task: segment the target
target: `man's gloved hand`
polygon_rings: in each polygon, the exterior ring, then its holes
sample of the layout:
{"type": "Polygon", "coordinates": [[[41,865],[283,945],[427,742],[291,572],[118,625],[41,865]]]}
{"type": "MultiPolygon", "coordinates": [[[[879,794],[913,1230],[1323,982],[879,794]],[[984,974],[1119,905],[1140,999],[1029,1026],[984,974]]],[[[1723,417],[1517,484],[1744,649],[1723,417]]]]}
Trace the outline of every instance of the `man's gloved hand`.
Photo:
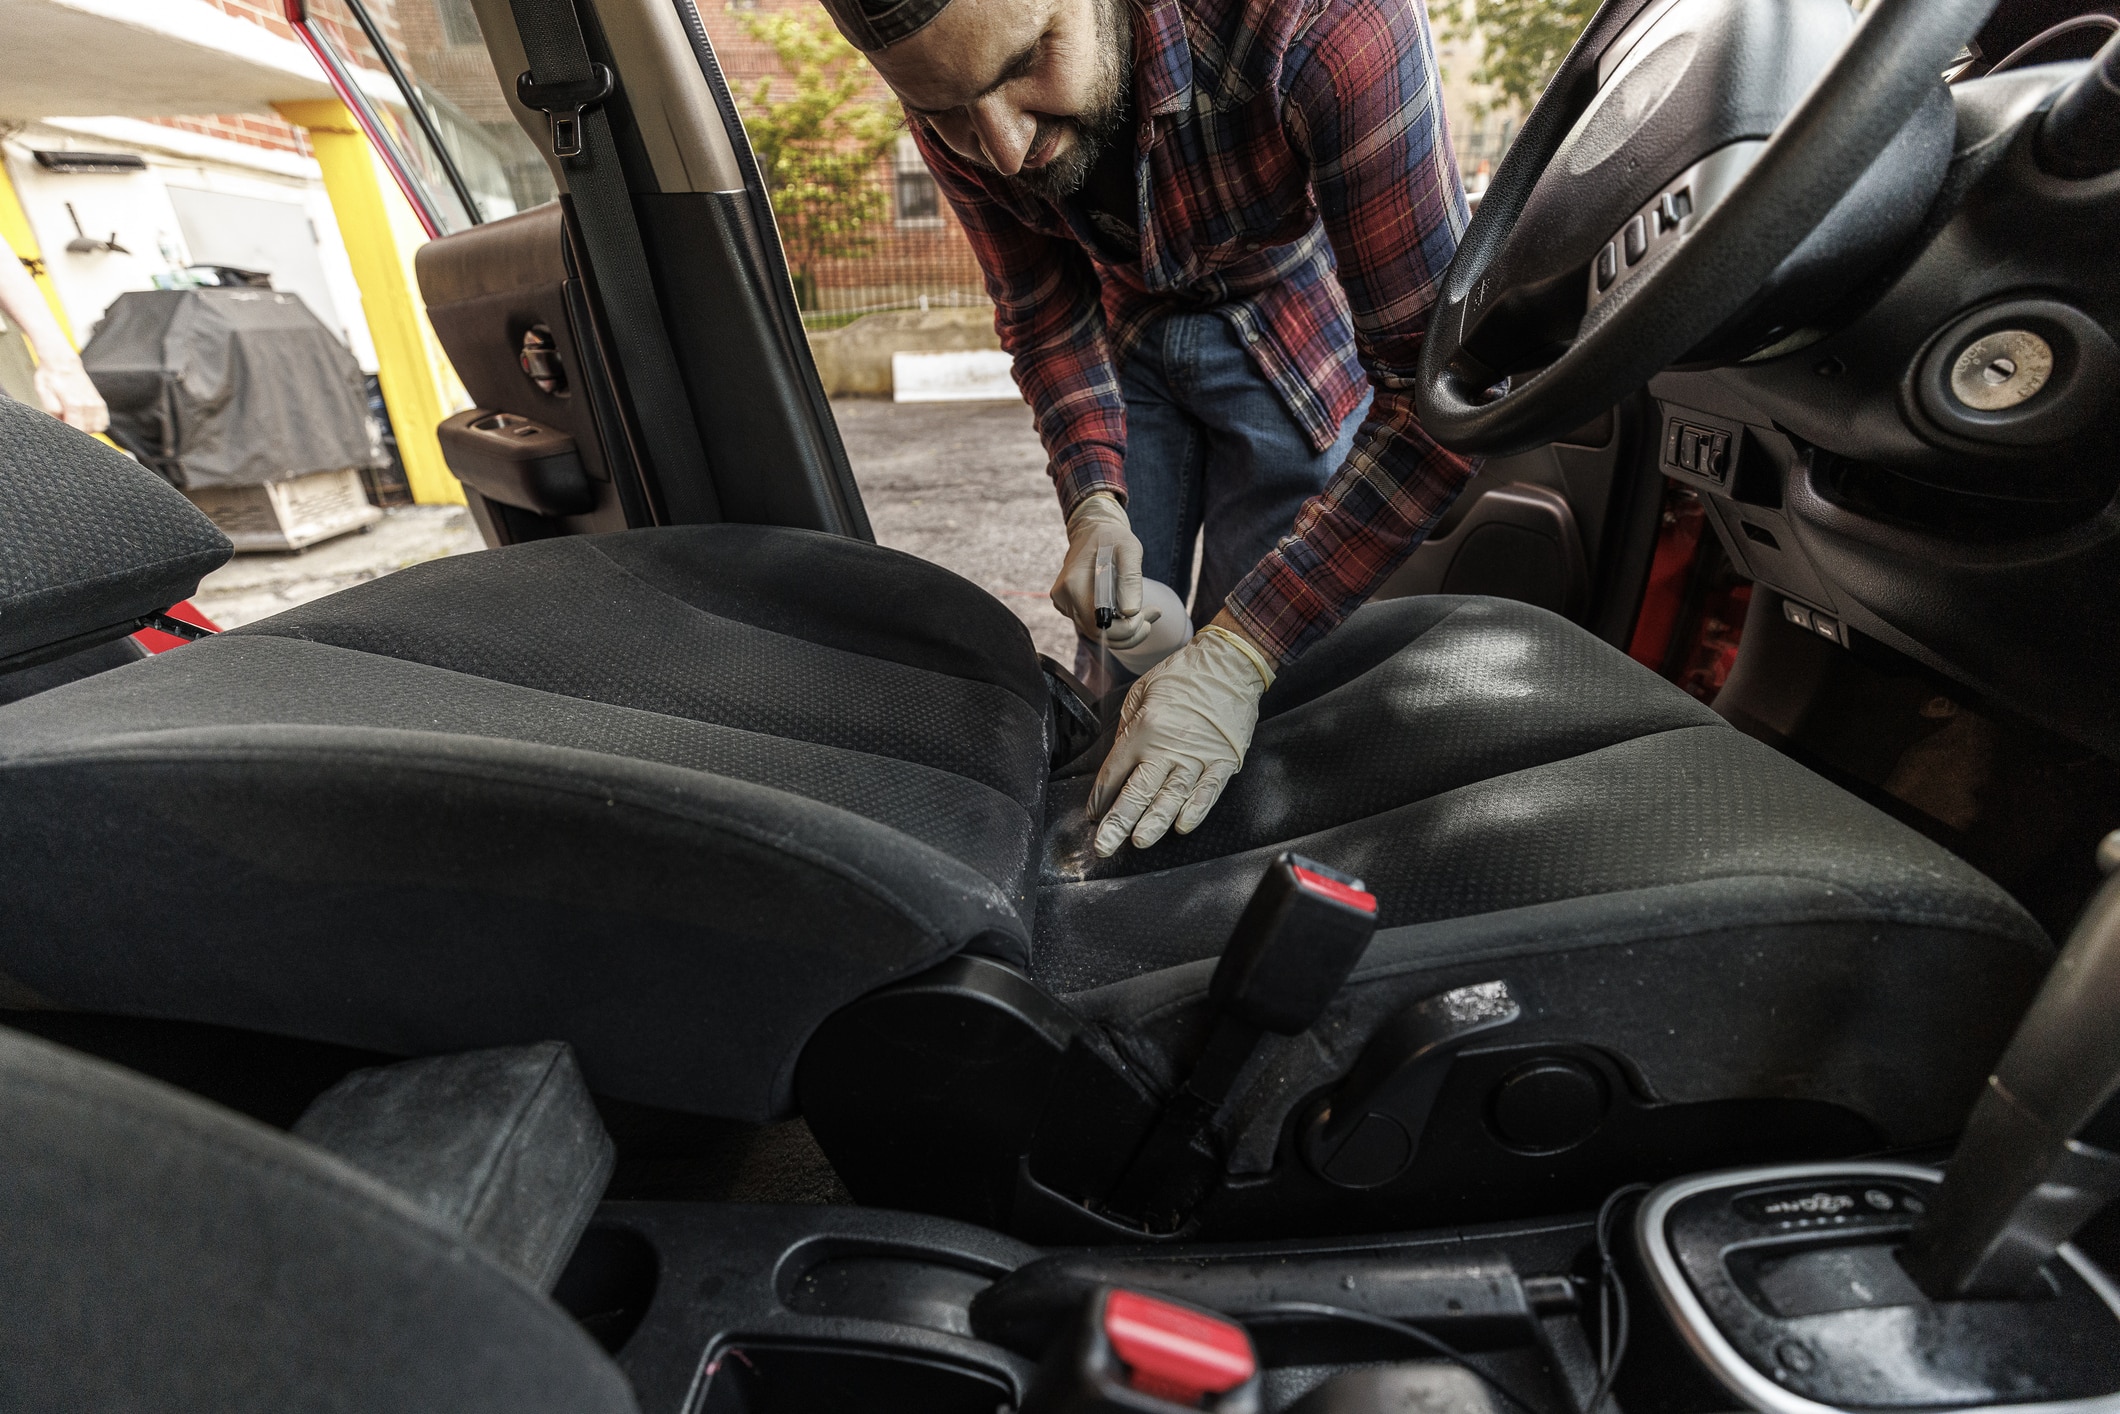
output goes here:
{"type": "Polygon", "coordinates": [[[1054,607],[1074,622],[1082,637],[1116,649],[1130,648],[1146,638],[1158,616],[1142,614],[1143,549],[1121,504],[1108,492],[1095,492],[1081,500],[1067,520],[1069,548],[1061,570],[1049,593],[1054,607]],[[1103,546],[1111,546],[1116,573],[1115,616],[1108,629],[1100,629],[1096,619],[1094,578],[1096,553],[1103,546]]]}
{"type": "Polygon", "coordinates": [[[1158,842],[1174,822],[1179,834],[1189,833],[1203,821],[1229,780],[1240,769],[1257,723],[1258,701],[1275,677],[1267,658],[1241,634],[1212,623],[1136,682],[1124,701],[1117,738],[1097,778],[1090,799],[1090,814],[1103,816],[1093,839],[1097,855],[1108,858],[1130,836],[1138,849],[1158,842]]]}
{"type": "Polygon", "coordinates": [[[105,431],[109,423],[107,406],[77,357],[69,352],[64,360],[53,358],[39,363],[34,372],[34,387],[40,403],[47,413],[83,431],[97,433],[105,431]]]}

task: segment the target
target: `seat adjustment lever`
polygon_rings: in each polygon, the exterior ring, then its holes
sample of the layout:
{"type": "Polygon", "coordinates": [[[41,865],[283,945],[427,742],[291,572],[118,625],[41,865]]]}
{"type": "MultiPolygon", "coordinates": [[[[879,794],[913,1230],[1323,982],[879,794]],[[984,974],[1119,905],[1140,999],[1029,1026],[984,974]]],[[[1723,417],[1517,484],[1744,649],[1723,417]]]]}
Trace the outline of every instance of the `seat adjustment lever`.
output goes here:
{"type": "Polygon", "coordinates": [[[1214,1016],[1206,1042],[1191,1069],[1104,1203],[1115,1214],[1159,1230],[1175,1228],[1214,1184],[1221,1163],[1211,1139],[1211,1124],[1265,1034],[1298,1035],[1315,1024],[1356,965],[1376,929],[1377,901],[1361,881],[1295,854],[1283,853],[1274,860],[1243,913],[1212,977],[1208,991],[1214,1016]]]}
{"type": "Polygon", "coordinates": [[[1503,981],[1494,981],[1459,988],[1420,1000],[1399,1013],[1374,1036],[1339,1089],[1320,1106],[1303,1129],[1300,1146],[1308,1166],[1329,1182],[1345,1188],[1372,1188],[1390,1182],[1408,1169],[1417,1155],[1425,1126],[1458,1049],[1473,1037],[1517,1021],[1522,1009],[1503,981]]]}

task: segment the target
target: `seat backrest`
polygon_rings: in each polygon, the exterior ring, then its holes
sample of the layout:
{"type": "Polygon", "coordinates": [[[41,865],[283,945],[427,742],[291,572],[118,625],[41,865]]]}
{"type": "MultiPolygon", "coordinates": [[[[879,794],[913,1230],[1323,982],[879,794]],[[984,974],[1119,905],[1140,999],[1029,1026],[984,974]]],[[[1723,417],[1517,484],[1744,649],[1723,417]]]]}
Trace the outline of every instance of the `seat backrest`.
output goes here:
{"type": "Polygon", "coordinates": [[[0,671],[129,633],[141,616],[167,608],[191,595],[204,575],[229,559],[233,547],[207,517],[160,477],[86,434],[0,395],[0,671]]]}
{"type": "Polygon", "coordinates": [[[0,1408],[11,1411],[151,1409],[178,1411],[447,1410],[455,1414],[630,1414],[637,1406],[622,1373],[566,1314],[409,1200],[319,1150],[180,1092],[22,1034],[0,1029],[0,1380],[0,1408]]]}

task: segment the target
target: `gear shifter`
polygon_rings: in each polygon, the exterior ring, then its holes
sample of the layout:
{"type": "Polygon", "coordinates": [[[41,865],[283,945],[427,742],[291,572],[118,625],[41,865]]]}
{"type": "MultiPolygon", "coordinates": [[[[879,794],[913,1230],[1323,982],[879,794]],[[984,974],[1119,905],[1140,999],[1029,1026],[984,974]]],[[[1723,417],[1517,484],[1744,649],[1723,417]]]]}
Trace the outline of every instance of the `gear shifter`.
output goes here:
{"type": "Polygon", "coordinates": [[[2043,1267],[2061,1245],[2120,1192],[2120,1154],[2111,1151],[2120,1117],[2120,950],[2120,830],[2099,849],[2109,877],[2081,917],[1976,1104],[1933,1212],[1915,1233],[1904,1260],[1926,1292],[1938,1298],[2023,1298],[2041,1289],[2043,1267]]]}
{"type": "Polygon", "coordinates": [[[1748,1406],[1781,1414],[1818,1414],[1833,1409],[1906,1410],[2002,1405],[2022,1410],[2120,1408],[2120,1286],[2067,1242],[2120,1188],[2120,1046],[2120,831],[2099,848],[2109,877],[2082,916],[1988,1082],[1945,1174],[1912,1165],[1872,1162],[1742,1170],[1677,1180],[1648,1195],[1637,1218],[1637,1239],[1652,1285],[1682,1337],[1713,1374],[1748,1406]]]}

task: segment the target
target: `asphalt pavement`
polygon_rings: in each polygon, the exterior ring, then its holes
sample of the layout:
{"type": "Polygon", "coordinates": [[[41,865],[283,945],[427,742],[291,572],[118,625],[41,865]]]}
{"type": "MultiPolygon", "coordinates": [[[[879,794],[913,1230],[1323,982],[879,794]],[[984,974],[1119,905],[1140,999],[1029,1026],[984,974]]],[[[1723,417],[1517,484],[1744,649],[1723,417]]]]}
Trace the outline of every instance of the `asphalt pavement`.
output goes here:
{"type": "Polygon", "coordinates": [[[833,403],[840,430],[879,543],[929,559],[986,588],[1024,620],[1039,650],[1071,665],[1076,635],[1046,597],[1067,548],[1064,527],[1028,406],[1020,402],[896,403],[880,399],[842,399],[833,403]]]}

